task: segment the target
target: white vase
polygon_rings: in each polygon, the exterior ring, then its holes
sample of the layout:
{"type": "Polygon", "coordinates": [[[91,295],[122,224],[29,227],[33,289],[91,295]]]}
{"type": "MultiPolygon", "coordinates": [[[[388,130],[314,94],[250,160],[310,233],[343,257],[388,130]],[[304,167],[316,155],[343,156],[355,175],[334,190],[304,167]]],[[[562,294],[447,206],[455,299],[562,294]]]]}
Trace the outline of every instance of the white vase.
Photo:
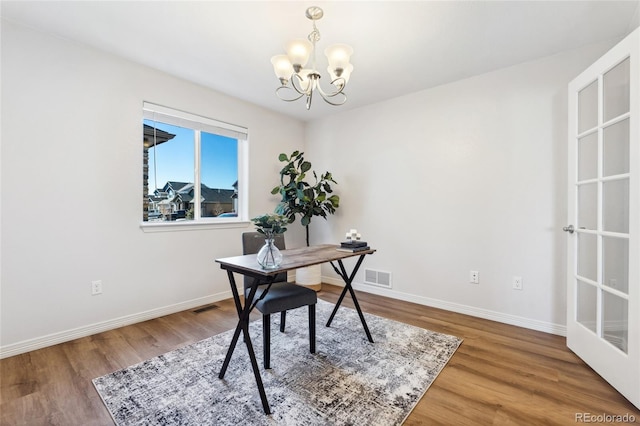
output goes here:
{"type": "Polygon", "coordinates": [[[318,292],[321,288],[321,277],[322,279],[321,270],[321,265],[320,264],[302,268],[296,269],[296,284],[302,285],[313,289],[318,292]]]}

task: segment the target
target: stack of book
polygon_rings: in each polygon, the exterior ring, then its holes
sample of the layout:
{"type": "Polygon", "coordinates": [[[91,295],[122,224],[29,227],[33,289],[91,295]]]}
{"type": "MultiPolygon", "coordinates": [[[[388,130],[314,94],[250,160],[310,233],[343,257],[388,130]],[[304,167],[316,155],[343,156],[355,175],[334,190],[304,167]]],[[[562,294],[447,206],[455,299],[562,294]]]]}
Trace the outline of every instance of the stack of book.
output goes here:
{"type": "Polygon", "coordinates": [[[346,252],[356,252],[370,250],[370,248],[367,242],[356,240],[357,241],[353,241],[342,242],[340,246],[336,249],[339,251],[346,252]]]}

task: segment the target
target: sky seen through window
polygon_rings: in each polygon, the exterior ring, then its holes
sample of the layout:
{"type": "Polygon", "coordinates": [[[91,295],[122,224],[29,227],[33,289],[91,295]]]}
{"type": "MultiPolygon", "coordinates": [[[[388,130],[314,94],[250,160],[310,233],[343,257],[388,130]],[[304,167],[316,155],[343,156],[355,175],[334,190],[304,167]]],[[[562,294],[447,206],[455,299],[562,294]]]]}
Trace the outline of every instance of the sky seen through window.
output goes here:
{"type": "MultiPolygon", "coordinates": [[[[149,193],[153,193],[156,188],[160,189],[169,181],[194,183],[195,158],[194,143],[195,131],[185,128],[145,119],[144,124],[175,135],[173,139],[158,145],[154,149],[153,144],[149,149],[149,193]]],[[[238,179],[237,139],[204,132],[201,135],[201,183],[212,189],[233,189],[233,185],[238,179]]]]}

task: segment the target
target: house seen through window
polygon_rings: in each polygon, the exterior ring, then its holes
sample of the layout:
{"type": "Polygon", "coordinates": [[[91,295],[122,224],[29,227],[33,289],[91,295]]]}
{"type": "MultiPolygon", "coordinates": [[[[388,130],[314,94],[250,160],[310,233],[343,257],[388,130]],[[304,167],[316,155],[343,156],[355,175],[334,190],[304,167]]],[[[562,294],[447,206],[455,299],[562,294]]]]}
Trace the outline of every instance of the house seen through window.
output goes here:
{"type": "Polygon", "coordinates": [[[241,127],[156,105],[145,103],[143,125],[143,222],[154,222],[213,221],[239,217],[244,200],[239,183],[240,169],[244,168],[242,150],[247,138],[247,130],[241,127]]]}

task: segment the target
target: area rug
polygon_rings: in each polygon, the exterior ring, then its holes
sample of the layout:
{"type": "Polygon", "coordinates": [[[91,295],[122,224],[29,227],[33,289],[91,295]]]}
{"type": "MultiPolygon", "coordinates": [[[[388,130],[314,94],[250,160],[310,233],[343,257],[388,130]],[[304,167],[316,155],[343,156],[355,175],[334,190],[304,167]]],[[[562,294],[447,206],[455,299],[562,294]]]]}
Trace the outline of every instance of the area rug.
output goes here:
{"type": "Polygon", "coordinates": [[[334,305],[318,299],[316,355],[309,353],[307,308],[302,308],[287,312],[286,332],[279,333],[279,315],[272,315],[271,369],[265,370],[262,365],[262,329],[261,320],[250,323],[250,332],[272,414],[264,414],[246,348],[241,336],[223,380],[217,378],[234,331],[228,331],[93,380],[94,385],[117,425],[378,425],[385,426],[402,424],[462,342],[456,337],[438,333],[368,314],[365,317],[375,343],[368,341],[356,311],[341,305],[330,327],[324,327],[334,305]]]}

